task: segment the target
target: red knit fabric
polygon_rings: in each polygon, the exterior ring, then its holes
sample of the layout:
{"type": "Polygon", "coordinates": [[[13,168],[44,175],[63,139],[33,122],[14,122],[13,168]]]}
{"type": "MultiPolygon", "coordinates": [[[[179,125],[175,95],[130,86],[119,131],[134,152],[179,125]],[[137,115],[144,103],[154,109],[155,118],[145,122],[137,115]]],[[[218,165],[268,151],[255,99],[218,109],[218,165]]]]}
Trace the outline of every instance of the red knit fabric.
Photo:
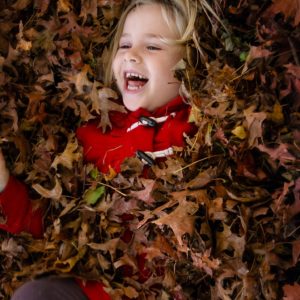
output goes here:
{"type": "Polygon", "coordinates": [[[146,110],[141,108],[136,111],[127,114],[114,112],[116,113],[111,114],[112,130],[105,134],[98,128],[96,123],[90,123],[85,126],[80,127],[77,131],[77,136],[84,148],[84,156],[87,161],[92,162],[103,172],[106,174],[111,166],[116,172],[120,172],[120,166],[125,158],[134,156],[137,150],[154,152],[155,151],[164,150],[172,146],[184,146],[184,140],[183,133],[190,135],[194,130],[194,126],[187,122],[191,108],[183,102],[181,97],[177,97],[163,107],[151,113],[146,110]],[[140,116],[153,117],[158,117],[169,116],[167,120],[154,127],[144,126],[139,126],[127,133],[127,129],[133,124],[139,121],[140,116]],[[174,117],[169,114],[176,112],[174,117]]]}
{"type": "MultiPolygon", "coordinates": [[[[166,149],[172,146],[184,146],[183,132],[189,135],[194,131],[194,127],[187,122],[190,110],[188,105],[184,104],[181,97],[176,97],[173,101],[151,113],[143,109],[125,114],[115,112],[111,114],[111,118],[113,129],[107,133],[103,133],[95,124],[90,123],[82,127],[77,130],[77,136],[84,148],[84,153],[86,160],[95,163],[99,170],[106,173],[111,166],[115,171],[119,172],[121,163],[128,157],[134,156],[137,150],[148,151],[152,152],[166,149]],[[153,117],[157,117],[168,116],[167,120],[154,127],[144,126],[140,126],[128,132],[127,129],[133,124],[139,121],[140,116],[153,117]],[[175,117],[169,114],[175,112],[175,117]]],[[[42,213],[40,210],[33,211],[31,203],[25,185],[11,177],[4,191],[0,193],[0,212],[6,223],[0,224],[0,228],[12,233],[19,233],[23,231],[27,231],[35,237],[42,237],[43,232],[42,213]]],[[[108,300],[112,298],[105,292],[101,283],[93,281],[89,281],[85,284],[79,280],[76,280],[90,300],[108,300]]],[[[148,271],[145,267],[145,257],[141,256],[138,260],[141,273],[141,283],[145,279],[149,277],[148,271]]]]}
{"type": "Polygon", "coordinates": [[[103,286],[101,283],[94,281],[88,281],[84,283],[83,281],[76,279],[77,284],[79,285],[89,300],[111,300],[110,296],[104,291],[103,286]]]}
{"type": "Polygon", "coordinates": [[[30,233],[36,238],[42,237],[43,233],[43,227],[42,220],[43,218],[41,210],[33,210],[32,208],[31,201],[29,200],[26,186],[18,181],[13,177],[11,176],[7,185],[4,190],[0,194],[0,212],[2,216],[6,221],[4,224],[0,224],[0,229],[2,229],[15,234],[25,231],[30,233]]]}

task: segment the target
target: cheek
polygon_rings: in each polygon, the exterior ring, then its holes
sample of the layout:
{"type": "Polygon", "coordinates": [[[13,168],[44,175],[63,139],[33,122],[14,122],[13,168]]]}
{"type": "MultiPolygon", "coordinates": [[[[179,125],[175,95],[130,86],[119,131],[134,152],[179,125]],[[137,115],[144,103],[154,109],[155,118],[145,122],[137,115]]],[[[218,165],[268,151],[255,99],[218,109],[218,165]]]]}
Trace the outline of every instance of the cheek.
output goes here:
{"type": "Polygon", "coordinates": [[[114,60],[113,58],[111,69],[112,67],[113,76],[116,78],[118,78],[118,76],[120,72],[120,65],[119,61],[120,61],[118,58],[118,56],[115,56],[114,60]]]}

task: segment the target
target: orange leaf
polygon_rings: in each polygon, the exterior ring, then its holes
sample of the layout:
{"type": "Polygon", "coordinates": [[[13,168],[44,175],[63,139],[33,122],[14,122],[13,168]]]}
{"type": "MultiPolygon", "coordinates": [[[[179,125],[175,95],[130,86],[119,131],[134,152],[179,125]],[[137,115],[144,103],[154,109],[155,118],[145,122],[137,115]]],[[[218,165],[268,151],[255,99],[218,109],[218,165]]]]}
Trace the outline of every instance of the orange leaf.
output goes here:
{"type": "Polygon", "coordinates": [[[297,300],[299,299],[300,291],[300,285],[296,283],[297,284],[291,285],[284,285],[283,288],[284,293],[285,297],[282,299],[287,300],[297,300]]]}
{"type": "Polygon", "coordinates": [[[300,21],[300,0],[275,0],[272,2],[274,2],[270,8],[270,12],[274,14],[281,13],[284,15],[286,22],[290,19],[294,19],[293,26],[295,26],[299,25],[300,21]]]}

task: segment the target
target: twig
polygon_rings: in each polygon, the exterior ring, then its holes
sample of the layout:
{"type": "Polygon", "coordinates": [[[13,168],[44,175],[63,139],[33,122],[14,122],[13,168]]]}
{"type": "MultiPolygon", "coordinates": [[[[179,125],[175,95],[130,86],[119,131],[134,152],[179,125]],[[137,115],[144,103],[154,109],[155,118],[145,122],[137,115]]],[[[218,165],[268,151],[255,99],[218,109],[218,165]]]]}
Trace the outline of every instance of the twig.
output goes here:
{"type": "Polygon", "coordinates": [[[298,66],[300,65],[296,50],[294,45],[291,39],[290,38],[289,36],[288,41],[290,45],[293,57],[297,66],[298,66]]]}
{"type": "Polygon", "coordinates": [[[123,193],[117,189],[110,185],[100,182],[100,184],[109,188],[113,190],[118,193],[124,197],[126,197],[128,196],[124,193],[123,193]]]}
{"type": "Polygon", "coordinates": [[[213,156],[206,157],[204,158],[191,163],[173,172],[175,173],[179,172],[193,165],[198,163],[199,162],[207,160],[211,158],[220,156],[222,155],[211,155],[213,156]]]}

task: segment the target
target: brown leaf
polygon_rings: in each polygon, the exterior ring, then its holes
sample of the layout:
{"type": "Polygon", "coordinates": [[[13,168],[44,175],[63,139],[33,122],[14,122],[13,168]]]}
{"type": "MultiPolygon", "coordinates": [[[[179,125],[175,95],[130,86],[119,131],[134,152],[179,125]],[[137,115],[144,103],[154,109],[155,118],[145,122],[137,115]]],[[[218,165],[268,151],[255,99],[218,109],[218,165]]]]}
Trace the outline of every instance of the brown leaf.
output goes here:
{"type": "Polygon", "coordinates": [[[295,266],[299,260],[300,252],[300,242],[299,240],[295,240],[297,241],[292,242],[293,250],[292,249],[293,262],[293,266],[295,266]]]}
{"type": "Polygon", "coordinates": [[[50,198],[55,200],[59,200],[62,194],[62,188],[60,183],[56,176],[55,178],[55,186],[53,187],[54,188],[49,190],[43,187],[39,184],[33,184],[32,187],[35,190],[43,197],[46,198],[50,198]]]}
{"type": "Polygon", "coordinates": [[[284,295],[283,299],[286,300],[297,300],[299,299],[300,291],[300,285],[297,283],[293,284],[295,285],[289,285],[287,284],[283,286],[284,295]]]}
{"type": "Polygon", "coordinates": [[[57,5],[57,12],[61,12],[65,13],[69,12],[72,8],[72,3],[71,5],[70,0],[58,0],[57,5]]]}
{"type": "Polygon", "coordinates": [[[203,187],[216,178],[217,174],[217,168],[216,168],[211,167],[204,171],[201,171],[196,177],[187,183],[187,187],[191,188],[192,189],[198,189],[203,187]]]}
{"type": "Polygon", "coordinates": [[[272,55],[272,52],[266,49],[262,46],[257,46],[259,47],[253,46],[251,46],[250,49],[249,53],[246,60],[244,67],[242,71],[242,75],[243,74],[248,70],[248,67],[254,59],[270,57],[268,56],[272,55]]]}
{"type": "Polygon", "coordinates": [[[155,184],[156,182],[155,180],[147,179],[141,179],[141,181],[144,187],[144,189],[140,191],[131,191],[130,194],[134,197],[150,205],[154,203],[155,201],[155,200],[152,196],[152,192],[155,184]]]}
{"type": "Polygon", "coordinates": [[[80,152],[77,152],[78,148],[78,143],[77,139],[74,138],[74,134],[69,137],[69,141],[65,149],[62,154],[56,156],[51,166],[52,167],[56,170],[57,170],[57,166],[60,164],[69,169],[72,169],[73,165],[73,162],[76,162],[80,160],[82,156],[80,152]]]}
{"type": "MultiPolygon", "coordinates": [[[[169,226],[173,231],[178,242],[181,247],[185,244],[182,239],[182,235],[188,233],[192,235],[194,228],[195,219],[194,215],[198,209],[198,204],[193,202],[185,201],[187,200],[181,200],[179,205],[174,211],[169,214],[166,214],[153,222],[151,222],[160,226],[165,225],[169,226]]],[[[175,198],[177,194],[173,194],[175,198]]]]}
{"type": "Polygon", "coordinates": [[[24,9],[32,3],[32,0],[17,0],[15,4],[11,6],[15,9],[18,10],[22,10],[24,9]]]}
{"type": "Polygon", "coordinates": [[[206,273],[210,275],[212,278],[213,274],[213,271],[217,269],[220,266],[221,262],[219,259],[214,259],[216,258],[211,257],[211,252],[210,250],[206,250],[203,254],[197,253],[193,253],[192,251],[191,255],[193,262],[193,263],[197,268],[204,269],[206,273]]]}
{"type": "Polygon", "coordinates": [[[300,22],[300,0],[273,0],[274,3],[273,3],[269,9],[270,13],[274,14],[281,13],[284,15],[286,21],[289,21],[289,19],[293,19],[293,26],[298,26],[300,22]]]}
{"type": "Polygon", "coordinates": [[[1,242],[1,250],[9,256],[21,256],[25,259],[28,255],[26,254],[25,250],[22,245],[19,245],[12,237],[1,242]]]}
{"type": "Polygon", "coordinates": [[[294,162],[296,159],[289,151],[288,149],[289,145],[287,144],[281,143],[278,147],[274,148],[269,148],[264,145],[261,144],[256,147],[261,151],[267,153],[273,161],[279,161],[279,163],[280,165],[285,166],[290,163],[294,162]]]}
{"type": "MultiPolygon", "coordinates": [[[[231,231],[231,227],[224,223],[223,224],[223,231],[219,232],[216,233],[217,243],[217,249],[218,253],[219,253],[225,250],[234,250],[234,257],[242,258],[245,249],[246,243],[246,237],[245,235],[239,236],[231,231]]],[[[244,228],[244,231],[246,231],[246,228],[244,228]]]]}
{"type": "MultiPolygon", "coordinates": [[[[290,218],[291,218],[295,216],[299,213],[300,213],[300,178],[297,178],[296,182],[295,180],[295,186],[293,191],[294,197],[294,203],[287,207],[288,211],[288,214],[290,218]]],[[[290,187],[289,185],[288,187],[290,187]]]]}
{"type": "Polygon", "coordinates": [[[107,127],[111,128],[111,124],[109,118],[109,111],[116,111],[124,113],[126,113],[124,106],[120,104],[115,103],[110,99],[116,99],[119,97],[118,96],[114,90],[107,88],[102,88],[98,90],[99,84],[95,82],[94,81],[92,88],[91,94],[88,96],[91,98],[92,102],[92,111],[96,111],[99,115],[101,112],[101,118],[99,126],[105,131],[107,127]]]}
{"type": "Polygon", "coordinates": [[[245,110],[244,109],[244,114],[246,118],[246,123],[249,134],[248,143],[250,148],[257,146],[262,138],[262,124],[265,119],[266,119],[267,115],[265,112],[254,112],[255,107],[253,106],[252,106],[245,110]]]}
{"type": "Polygon", "coordinates": [[[40,16],[44,15],[48,8],[50,3],[50,0],[34,0],[34,5],[35,7],[38,11],[38,16],[40,16]]]}
{"type": "Polygon", "coordinates": [[[85,23],[88,17],[88,15],[91,15],[93,19],[97,19],[97,5],[98,0],[91,0],[87,1],[83,0],[81,2],[81,9],[79,17],[82,17],[83,19],[83,24],[85,23]]]}
{"type": "Polygon", "coordinates": [[[65,77],[68,81],[69,83],[73,83],[80,94],[82,94],[85,92],[85,88],[92,88],[92,82],[88,79],[87,75],[89,72],[92,73],[92,71],[89,65],[85,64],[82,68],[80,72],[74,72],[74,74],[65,73],[65,77]]]}

